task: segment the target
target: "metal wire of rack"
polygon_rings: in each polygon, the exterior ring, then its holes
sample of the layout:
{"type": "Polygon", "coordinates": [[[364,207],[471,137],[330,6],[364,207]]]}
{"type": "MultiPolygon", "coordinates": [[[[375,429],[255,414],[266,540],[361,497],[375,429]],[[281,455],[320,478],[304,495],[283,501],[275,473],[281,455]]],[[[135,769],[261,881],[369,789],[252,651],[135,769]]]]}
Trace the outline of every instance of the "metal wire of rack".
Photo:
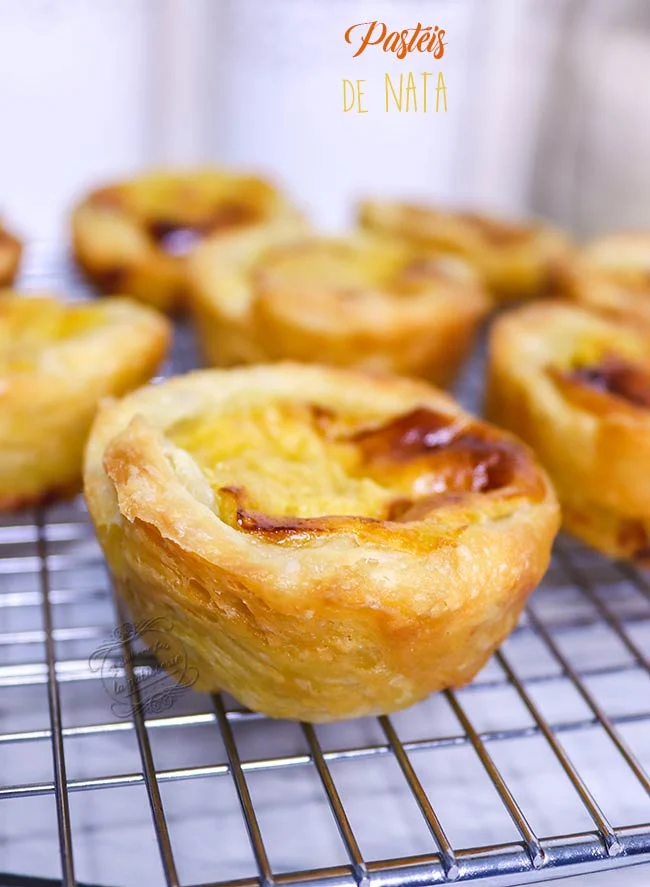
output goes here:
{"type": "MultiPolygon", "coordinates": [[[[0,885],[170,885],[366,885],[399,887],[477,881],[490,885],[520,884],[650,860],[650,579],[628,565],[611,562],[564,538],[557,545],[551,569],[512,636],[470,687],[442,694],[398,715],[318,727],[272,721],[242,709],[225,696],[207,697],[188,689],[167,696],[168,708],[154,709],[145,697],[152,668],[136,639],[113,631],[129,619],[116,602],[81,499],[0,520],[0,885]],[[123,649],[104,660],[111,672],[92,667],[103,641],[118,637],[123,649]],[[130,687],[127,711],[116,704],[116,679],[130,687]]],[[[58,284],[74,294],[83,292],[65,266],[50,259],[31,262],[25,283],[32,288],[58,284]]],[[[186,331],[179,332],[170,369],[185,370],[194,362],[194,349],[186,331]]],[[[464,400],[476,403],[481,367],[474,365],[461,388],[464,400]]]]}

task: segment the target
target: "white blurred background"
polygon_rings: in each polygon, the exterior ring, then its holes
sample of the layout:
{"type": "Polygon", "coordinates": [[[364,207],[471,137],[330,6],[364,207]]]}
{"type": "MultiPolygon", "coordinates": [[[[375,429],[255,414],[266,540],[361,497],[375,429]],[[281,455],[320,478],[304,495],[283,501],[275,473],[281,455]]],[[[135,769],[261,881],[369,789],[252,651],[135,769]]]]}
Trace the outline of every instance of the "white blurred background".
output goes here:
{"type": "MultiPolygon", "coordinates": [[[[460,202],[515,216],[544,214],[585,235],[613,228],[650,224],[650,0],[226,0],[0,0],[0,211],[26,238],[61,240],[70,205],[88,187],[153,166],[215,162],[257,168],[282,182],[325,226],[344,225],[357,196],[382,193],[460,202]],[[374,51],[354,61],[342,35],[352,23],[379,18],[400,29],[421,22],[441,25],[447,32],[448,50],[441,64],[419,58],[397,63],[374,51]],[[443,69],[448,86],[448,114],[385,114],[381,104],[383,71],[443,69]],[[367,79],[368,115],[343,114],[341,79],[367,79]]],[[[648,884],[647,869],[589,877],[580,884],[648,884]]],[[[40,863],[46,872],[53,853],[45,847],[40,863]]]]}
{"type": "Polygon", "coordinates": [[[380,192],[471,204],[512,215],[542,214],[560,221],[584,235],[611,228],[650,225],[650,0],[228,0],[0,0],[0,211],[28,237],[60,238],[69,205],[86,187],[151,166],[213,161],[265,170],[282,183],[327,227],[344,224],[357,195],[380,192]],[[396,62],[377,50],[354,59],[342,36],[350,24],[377,18],[400,30],[421,21],[446,28],[448,47],[442,63],[425,56],[396,62]],[[443,70],[448,87],[448,114],[386,114],[383,105],[383,71],[443,70]],[[342,113],[342,78],[367,79],[368,115],[342,113]]]}

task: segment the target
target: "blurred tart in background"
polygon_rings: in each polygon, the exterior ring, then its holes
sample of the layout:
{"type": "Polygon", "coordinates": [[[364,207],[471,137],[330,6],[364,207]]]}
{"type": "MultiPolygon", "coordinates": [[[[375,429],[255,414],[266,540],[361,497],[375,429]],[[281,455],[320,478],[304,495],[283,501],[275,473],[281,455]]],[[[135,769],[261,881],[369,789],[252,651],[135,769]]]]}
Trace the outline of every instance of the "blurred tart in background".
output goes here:
{"type": "Polygon", "coordinates": [[[0,299],[0,511],[31,506],[76,492],[80,486],[84,444],[99,402],[105,397],[121,395],[150,379],[165,355],[170,333],[167,321],[156,312],[129,300],[117,298],[105,302],[67,304],[51,296],[30,297],[9,292],[0,299]]]}
{"type": "Polygon", "coordinates": [[[74,253],[79,264],[93,284],[103,293],[125,293],[168,313],[184,310],[187,295],[186,274],[187,258],[205,237],[224,238],[243,231],[260,230],[277,226],[303,230],[307,226],[298,212],[274,186],[258,177],[209,168],[182,172],[157,172],[94,190],[74,209],[72,216],[72,237],[74,253]]]}
{"type": "Polygon", "coordinates": [[[553,302],[526,306],[501,316],[492,328],[489,346],[487,412],[491,420],[516,433],[534,449],[552,477],[560,499],[566,528],[584,541],[609,555],[650,563],[650,335],[630,325],[616,321],[570,303],[553,302]]]}
{"type": "Polygon", "coordinates": [[[473,213],[416,204],[389,201],[369,200],[360,204],[359,217],[361,225],[368,230],[393,237],[403,238],[419,247],[461,255],[476,267],[497,304],[556,295],[561,285],[563,268],[571,259],[574,249],[571,241],[566,234],[549,225],[541,223],[514,223],[473,213]]]}
{"type": "Polygon", "coordinates": [[[288,359],[303,362],[353,367],[375,372],[420,376],[446,387],[454,380],[474,341],[476,332],[491,305],[478,276],[466,262],[453,256],[435,256],[405,242],[358,231],[341,238],[314,237],[297,239],[259,232],[228,240],[206,240],[190,261],[191,304],[202,354],[210,365],[221,366],[288,359]]]}
{"type": "Polygon", "coordinates": [[[650,327],[650,232],[622,232],[608,235],[592,241],[581,250],[575,263],[569,266],[567,278],[569,296],[578,302],[614,317],[626,318],[650,327]]]}

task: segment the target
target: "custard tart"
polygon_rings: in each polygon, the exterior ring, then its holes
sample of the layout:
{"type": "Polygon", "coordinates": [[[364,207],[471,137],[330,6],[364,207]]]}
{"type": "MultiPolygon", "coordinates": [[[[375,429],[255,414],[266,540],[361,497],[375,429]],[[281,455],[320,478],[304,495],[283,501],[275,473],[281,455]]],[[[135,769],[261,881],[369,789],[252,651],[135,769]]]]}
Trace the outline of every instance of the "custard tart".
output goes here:
{"type": "Polygon", "coordinates": [[[444,387],[451,383],[471,347],[479,324],[490,308],[488,298],[476,273],[464,261],[452,256],[431,256],[408,244],[358,232],[339,238],[299,238],[250,236],[237,242],[206,241],[197,251],[190,264],[191,302],[199,342],[207,364],[225,367],[241,363],[270,362],[283,359],[357,368],[377,372],[422,376],[444,387]]]}
{"type": "Polygon", "coordinates": [[[205,370],[146,387],[100,410],[86,450],[85,491],[88,507],[117,588],[134,619],[145,625],[163,616],[184,649],[185,671],[196,676],[196,690],[225,690],[248,707],[271,716],[319,722],[387,712],[403,708],[437,690],[468,683],[512,628],[526,599],[545,572],[559,517],[554,492],[531,452],[515,438],[465,414],[451,399],[423,381],[287,362],[225,370],[205,370]]]}
{"type": "Polygon", "coordinates": [[[585,246],[574,263],[567,268],[568,292],[571,297],[580,303],[614,317],[640,322],[645,326],[650,326],[650,233],[631,232],[612,234],[595,240],[585,246]]]}
{"type": "Polygon", "coordinates": [[[0,511],[36,505],[77,491],[81,484],[83,450],[99,401],[108,395],[120,395],[148,381],[165,354],[169,337],[168,323],[158,313],[125,299],[114,299],[109,302],[66,304],[51,296],[25,297],[10,293],[0,298],[0,511]]]}
{"type": "Polygon", "coordinates": [[[186,269],[187,257],[205,237],[229,238],[246,231],[270,229],[277,226],[303,230],[306,224],[300,215],[270,183],[258,177],[209,168],[184,172],[159,172],[100,188],[90,193],[75,209],[72,216],[73,247],[79,265],[100,291],[110,294],[117,292],[126,293],[163,311],[174,312],[185,308],[187,294],[186,269]]]}
{"type": "Polygon", "coordinates": [[[564,270],[573,253],[573,247],[567,235],[552,226],[542,223],[515,223],[474,213],[392,201],[365,201],[360,205],[359,216],[361,225],[368,230],[394,237],[403,238],[421,248],[458,254],[473,264],[482,276],[496,303],[516,301],[560,294],[564,270]]]}
{"type": "Polygon", "coordinates": [[[22,245],[20,240],[0,223],[0,287],[6,287],[12,283],[16,275],[20,261],[22,252],[22,245]]]}
{"type": "Polygon", "coordinates": [[[588,544],[612,556],[650,562],[650,335],[570,303],[538,303],[502,316],[493,327],[490,344],[487,405],[489,418],[519,435],[532,446],[551,475],[561,501],[565,527],[588,544]]]}

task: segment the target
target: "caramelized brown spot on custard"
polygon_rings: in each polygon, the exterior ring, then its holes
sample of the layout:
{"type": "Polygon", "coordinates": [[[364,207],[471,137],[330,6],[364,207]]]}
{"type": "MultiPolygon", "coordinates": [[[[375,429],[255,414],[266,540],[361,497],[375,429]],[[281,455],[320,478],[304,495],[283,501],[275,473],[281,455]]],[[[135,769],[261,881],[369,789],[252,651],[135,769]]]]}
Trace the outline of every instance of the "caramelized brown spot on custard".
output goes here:
{"type": "Polygon", "coordinates": [[[92,277],[102,291],[109,294],[117,294],[128,290],[128,281],[130,273],[128,268],[121,266],[114,266],[114,267],[95,272],[93,273],[92,277]]]}
{"type": "Polygon", "coordinates": [[[639,551],[645,549],[650,545],[650,541],[643,521],[631,518],[621,521],[618,533],[617,541],[620,546],[628,550],[635,551],[639,551]]]}
{"type": "MultiPolygon", "coordinates": [[[[441,413],[424,405],[374,425],[368,419],[361,427],[329,407],[305,403],[303,417],[323,443],[324,450],[307,435],[302,440],[294,427],[299,449],[270,453],[276,482],[284,458],[302,460],[302,447],[314,447],[314,471],[318,473],[320,454],[325,453],[333,460],[332,507],[310,513],[293,499],[291,506],[263,507],[253,485],[215,485],[221,519],[235,529],[263,536],[277,543],[297,544],[324,533],[345,532],[371,536],[384,524],[414,524],[425,520],[435,509],[454,508],[461,525],[476,518],[477,496],[494,494],[490,508],[498,502],[503,514],[508,514],[508,503],[524,496],[537,501],[545,496],[545,482],[523,446],[480,422],[441,413]],[[342,491],[347,479],[360,498],[352,502],[342,491]]],[[[297,474],[305,486],[305,497],[310,497],[309,474],[297,474]]]]}
{"type": "Polygon", "coordinates": [[[336,412],[330,408],[317,404],[310,404],[309,407],[314,424],[320,430],[324,432],[328,431],[336,418],[336,412]]]}
{"type": "MultiPolygon", "coordinates": [[[[285,538],[294,541],[301,536],[307,538],[334,528],[350,518],[329,515],[315,518],[303,518],[291,515],[274,516],[249,507],[246,491],[240,487],[224,487],[219,490],[222,503],[222,516],[231,526],[235,526],[244,531],[265,536],[272,536],[276,542],[285,538]]],[[[355,521],[368,524],[382,523],[376,519],[367,517],[354,517],[355,521]]]]}
{"type": "Polygon", "coordinates": [[[567,380],[580,383],[601,392],[621,398],[636,406],[643,407],[650,407],[650,375],[646,369],[629,362],[619,356],[611,355],[606,355],[599,364],[577,367],[563,374],[567,380]]]}
{"type": "Polygon", "coordinates": [[[540,297],[552,298],[562,298],[571,290],[572,282],[571,276],[572,270],[570,265],[560,259],[549,259],[546,265],[543,285],[540,293],[540,297]]]}
{"type": "Polygon", "coordinates": [[[405,519],[413,509],[415,503],[412,499],[399,497],[389,504],[387,512],[387,520],[392,521],[400,521],[405,519]]]}
{"type": "Polygon", "coordinates": [[[626,520],[622,521],[618,534],[617,541],[618,545],[631,555],[635,561],[641,565],[646,566],[650,565],[650,539],[644,521],[631,518],[626,520]]]}
{"type": "Polygon", "coordinates": [[[366,461],[370,462],[379,459],[387,459],[393,461],[406,461],[430,452],[437,448],[449,445],[459,431],[459,426],[455,425],[453,418],[423,407],[401,415],[380,426],[362,430],[352,435],[350,439],[360,447],[366,461]]]}
{"type": "Polygon", "coordinates": [[[404,463],[425,459],[433,472],[439,474],[446,491],[488,492],[508,486],[513,480],[517,469],[523,462],[523,454],[514,443],[490,438],[480,426],[464,427],[450,417],[426,408],[418,408],[376,428],[356,433],[351,439],[358,445],[367,464],[388,463],[404,463]]]}
{"type": "Polygon", "coordinates": [[[242,203],[222,203],[214,212],[202,219],[190,222],[178,219],[161,217],[148,222],[146,228],[150,237],[160,249],[172,255],[187,255],[204,237],[218,232],[251,224],[257,219],[257,213],[253,208],[242,203]]]}
{"type": "Polygon", "coordinates": [[[319,519],[291,517],[276,517],[257,511],[243,508],[239,508],[237,512],[237,523],[240,528],[249,532],[272,533],[276,535],[294,535],[302,530],[305,532],[316,529],[325,529],[316,527],[319,519]]]}

